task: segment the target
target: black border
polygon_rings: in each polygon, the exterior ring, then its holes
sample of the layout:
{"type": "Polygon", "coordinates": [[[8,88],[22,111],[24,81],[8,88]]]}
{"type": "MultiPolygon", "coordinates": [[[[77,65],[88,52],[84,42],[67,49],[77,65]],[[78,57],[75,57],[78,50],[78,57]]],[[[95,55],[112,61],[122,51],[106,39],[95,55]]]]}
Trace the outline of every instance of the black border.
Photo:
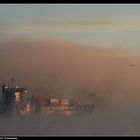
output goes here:
{"type": "Polygon", "coordinates": [[[86,140],[87,138],[115,138],[116,137],[116,138],[125,138],[126,137],[127,138],[127,137],[139,137],[139,136],[131,136],[131,135],[130,136],[117,136],[117,135],[115,136],[115,135],[114,136],[112,135],[112,136],[109,136],[109,135],[99,135],[98,136],[96,135],[96,136],[61,136],[61,135],[60,136],[58,135],[58,136],[55,136],[55,135],[54,136],[0,136],[0,138],[3,138],[3,140],[11,140],[11,139],[13,140],[24,140],[24,139],[33,139],[34,140],[34,139],[39,139],[40,140],[40,139],[46,139],[47,138],[48,139],[48,138],[57,138],[58,139],[58,138],[64,139],[65,140],[66,138],[75,138],[78,139],[78,138],[85,138],[86,140]],[[8,139],[8,138],[11,138],[11,139],[8,139]],[[12,139],[12,138],[15,138],[15,139],[12,139]]]}
{"type": "Polygon", "coordinates": [[[129,0],[115,0],[117,1],[113,0],[1,0],[0,3],[1,4],[140,4],[140,1],[136,0],[131,1],[129,0]]]}

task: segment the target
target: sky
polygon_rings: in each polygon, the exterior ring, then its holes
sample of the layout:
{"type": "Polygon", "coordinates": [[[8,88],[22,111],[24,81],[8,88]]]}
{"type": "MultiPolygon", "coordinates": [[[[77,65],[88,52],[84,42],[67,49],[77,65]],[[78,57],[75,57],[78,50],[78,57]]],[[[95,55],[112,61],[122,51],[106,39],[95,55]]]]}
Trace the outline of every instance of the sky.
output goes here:
{"type": "Polygon", "coordinates": [[[49,36],[54,37],[70,40],[87,44],[93,44],[105,46],[123,46],[131,48],[139,48],[140,42],[140,5],[130,4],[70,4],[26,4],[22,5],[18,4],[0,4],[0,40],[3,40],[20,36],[26,36],[32,38],[45,38],[49,36]]]}

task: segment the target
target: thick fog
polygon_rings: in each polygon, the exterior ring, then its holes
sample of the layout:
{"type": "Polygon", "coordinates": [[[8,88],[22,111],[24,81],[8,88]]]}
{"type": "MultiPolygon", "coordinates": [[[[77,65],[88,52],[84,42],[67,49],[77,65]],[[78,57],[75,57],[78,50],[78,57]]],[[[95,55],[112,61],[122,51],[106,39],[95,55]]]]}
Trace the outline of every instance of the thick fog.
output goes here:
{"type": "Polygon", "coordinates": [[[78,98],[83,104],[90,103],[97,105],[95,109],[92,113],[75,116],[51,115],[33,115],[25,117],[13,116],[1,116],[0,121],[0,135],[10,134],[11,135],[133,135],[140,135],[140,111],[139,107],[140,103],[140,85],[139,87],[140,79],[140,59],[139,52],[133,50],[133,52],[126,48],[122,48],[119,46],[111,47],[91,46],[75,43],[68,41],[55,38],[50,38],[35,40],[24,38],[18,38],[16,39],[0,42],[0,81],[4,80],[10,83],[9,77],[15,77],[16,81],[20,86],[24,86],[34,95],[44,95],[47,97],[78,98]]]}

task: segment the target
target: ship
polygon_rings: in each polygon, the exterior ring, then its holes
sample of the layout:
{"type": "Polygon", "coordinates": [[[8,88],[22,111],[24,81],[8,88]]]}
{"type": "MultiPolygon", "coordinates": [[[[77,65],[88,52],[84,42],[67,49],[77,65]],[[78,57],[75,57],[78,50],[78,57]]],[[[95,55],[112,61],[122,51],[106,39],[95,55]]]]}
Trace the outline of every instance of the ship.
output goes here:
{"type": "Polygon", "coordinates": [[[51,98],[45,97],[41,95],[40,96],[36,96],[30,93],[25,87],[21,87],[18,85],[14,86],[13,83],[11,87],[9,86],[4,82],[3,81],[1,88],[2,93],[0,105],[0,111],[1,113],[10,112],[15,113],[15,112],[20,115],[24,115],[37,113],[46,114],[51,114],[58,113],[71,115],[72,114],[76,114],[88,112],[92,112],[95,108],[95,105],[93,104],[81,104],[79,100],[74,98],[51,98]]]}

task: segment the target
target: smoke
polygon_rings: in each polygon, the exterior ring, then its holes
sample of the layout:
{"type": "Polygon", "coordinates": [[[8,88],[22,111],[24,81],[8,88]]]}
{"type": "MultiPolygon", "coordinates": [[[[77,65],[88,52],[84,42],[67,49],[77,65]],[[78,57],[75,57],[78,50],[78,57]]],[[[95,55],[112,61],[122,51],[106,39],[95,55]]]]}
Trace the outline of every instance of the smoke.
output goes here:
{"type": "Polygon", "coordinates": [[[43,116],[37,115],[24,118],[16,117],[0,117],[0,123],[2,127],[0,129],[0,134],[33,135],[94,135],[111,134],[124,135],[139,134],[140,127],[139,118],[140,117],[139,104],[140,94],[139,96],[140,87],[139,89],[140,78],[139,73],[140,69],[139,60],[139,56],[137,52],[132,52],[127,49],[122,48],[108,47],[89,46],[55,38],[50,38],[39,40],[35,40],[23,38],[18,38],[12,40],[0,42],[0,79],[10,82],[9,78],[14,76],[17,80],[16,82],[23,86],[27,87],[33,95],[44,95],[47,97],[63,97],[78,98],[83,104],[87,104],[89,102],[96,105],[95,111],[92,113],[79,116],[73,116],[69,117],[63,116],[43,116]],[[133,64],[135,66],[129,66],[133,64]]]}

